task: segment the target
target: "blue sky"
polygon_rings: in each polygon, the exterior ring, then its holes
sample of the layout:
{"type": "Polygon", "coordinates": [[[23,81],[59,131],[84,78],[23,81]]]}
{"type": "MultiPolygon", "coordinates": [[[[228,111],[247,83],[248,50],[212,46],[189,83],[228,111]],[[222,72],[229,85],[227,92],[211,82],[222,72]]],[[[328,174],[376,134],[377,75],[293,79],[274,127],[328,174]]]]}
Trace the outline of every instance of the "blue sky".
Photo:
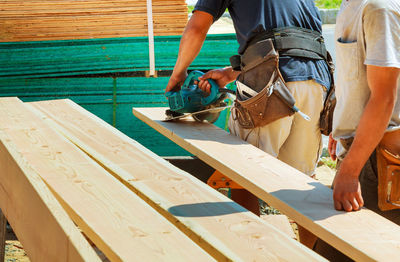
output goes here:
{"type": "Polygon", "coordinates": [[[198,0],[186,0],[186,3],[189,5],[195,5],[197,1],[198,0]]]}

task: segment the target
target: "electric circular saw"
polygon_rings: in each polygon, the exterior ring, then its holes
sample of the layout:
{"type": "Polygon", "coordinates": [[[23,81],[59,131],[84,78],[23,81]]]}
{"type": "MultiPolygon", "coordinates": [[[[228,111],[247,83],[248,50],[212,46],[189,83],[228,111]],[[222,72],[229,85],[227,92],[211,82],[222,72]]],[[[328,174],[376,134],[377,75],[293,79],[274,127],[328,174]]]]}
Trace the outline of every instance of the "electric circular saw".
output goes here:
{"type": "Polygon", "coordinates": [[[219,87],[214,80],[210,79],[207,80],[211,86],[209,94],[203,91],[198,87],[199,77],[203,75],[204,73],[200,71],[192,71],[185,80],[179,91],[171,91],[166,93],[165,96],[167,97],[170,109],[166,110],[166,117],[165,121],[170,121],[191,116],[197,121],[206,121],[213,123],[217,120],[221,111],[228,107],[227,103],[224,100],[228,98],[229,94],[235,94],[235,91],[228,89],[219,87]]]}

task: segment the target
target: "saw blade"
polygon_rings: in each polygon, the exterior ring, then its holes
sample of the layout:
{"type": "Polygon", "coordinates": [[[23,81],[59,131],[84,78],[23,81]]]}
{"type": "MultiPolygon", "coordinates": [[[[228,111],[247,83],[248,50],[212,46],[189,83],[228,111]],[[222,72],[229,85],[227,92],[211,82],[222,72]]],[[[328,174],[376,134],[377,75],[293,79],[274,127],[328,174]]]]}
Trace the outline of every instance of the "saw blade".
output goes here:
{"type": "Polygon", "coordinates": [[[215,107],[199,111],[191,113],[186,113],[182,115],[173,117],[171,116],[167,116],[166,119],[162,120],[164,122],[172,121],[181,119],[189,117],[191,117],[195,120],[197,121],[201,120],[197,118],[192,117],[194,116],[198,114],[209,113],[216,113],[221,111],[227,108],[232,108],[233,106],[234,105],[229,105],[227,106],[219,107],[215,107]]]}

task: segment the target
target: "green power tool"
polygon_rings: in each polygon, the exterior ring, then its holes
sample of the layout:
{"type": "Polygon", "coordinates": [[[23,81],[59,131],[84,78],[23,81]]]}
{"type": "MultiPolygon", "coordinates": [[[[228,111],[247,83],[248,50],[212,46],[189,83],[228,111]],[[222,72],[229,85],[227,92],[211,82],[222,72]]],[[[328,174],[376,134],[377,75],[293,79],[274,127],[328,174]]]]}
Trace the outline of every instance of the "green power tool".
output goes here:
{"type": "Polygon", "coordinates": [[[171,91],[166,93],[165,96],[167,97],[170,109],[166,111],[166,117],[165,121],[169,121],[191,116],[197,121],[201,122],[205,120],[211,123],[215,122],[218,118],[221,111],[229,106],[227,104],[224,100],[228,98],[228,94],[235,94],[235,91],[225,88],[221,88],[211,79],[207,79],[211,86],[209,94],[202,91],[198,86],[199,79],[204,73],[200,71],[192,71],[185,80],[179,91],[171,91]]]}

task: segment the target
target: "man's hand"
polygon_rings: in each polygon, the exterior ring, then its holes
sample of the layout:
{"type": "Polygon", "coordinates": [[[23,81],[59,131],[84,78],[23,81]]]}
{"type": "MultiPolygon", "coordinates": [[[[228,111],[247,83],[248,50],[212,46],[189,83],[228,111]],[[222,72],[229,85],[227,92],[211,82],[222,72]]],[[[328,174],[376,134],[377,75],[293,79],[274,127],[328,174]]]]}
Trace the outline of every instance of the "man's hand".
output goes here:
{"type": "Polygon", "coordinates": [[[328,150],[329,154],[332,160],[336,160],[337,159],[336,152],[337,141],[333,139],[332,134],[329,135],[328,150]]]}
{"type": "Polygon", "coordinates": [[[336,210],[355,211],[359,210],[364,204],[364,202],[361,193],[361,187],[358,178],[358,174],[355,176],[347,171],[345,167],[341,166],[338,171],[333,182],[333,193],[334,205],[336,210]]]}
{"type": "Polygon", "coordinates": [[[172,74],[166,87],[165,92],[174,91],[179,91],[181,86],[182,86],[188,74],[185,70],[183,73],[179,74],[172,74]]]}
{"type": "Polygon", "coordinates": [[[198,85],[200,89],[207,93],[210,93],[211,84],[206,80],[208,79],[212,79],[217,83],[219,87],[223,88],[224,87],[228,84],[236,79],[236,77],[241,73],[238,71],[233,71],[231,67],[226,68],[211,70],[206,73],[201,77],[198,77],[200,81],[198,85]]]}
{"type": "Polygon", "coordinates": [[[367,65],[367,77],[368,83],[371,93],[360,120],[355,135],[354,140],[346,156],[343,160],[340,166],[334,181],[334,187],[333,196],[335,209],[348,211],[357,210],[364,204],[361,194],[361,189],[358,177],[364,165],[382,138],[390,120],[395,104],[397,96],[397,88],[400,72],[399,68],[382,67],[367,65]]]}

